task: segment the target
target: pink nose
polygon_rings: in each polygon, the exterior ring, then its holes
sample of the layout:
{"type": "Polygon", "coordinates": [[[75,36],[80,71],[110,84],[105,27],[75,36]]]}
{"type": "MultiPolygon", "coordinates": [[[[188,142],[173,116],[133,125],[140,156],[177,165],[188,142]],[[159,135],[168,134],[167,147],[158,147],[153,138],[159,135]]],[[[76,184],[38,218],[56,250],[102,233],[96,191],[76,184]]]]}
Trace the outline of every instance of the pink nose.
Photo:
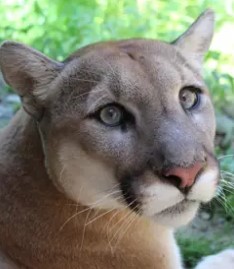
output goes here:
{"type": "Polygon", "coordinates": [[[194,183],[196,179],[197,176],[204,166],[204,163],[200,162],[196,162],[195,164],[189,167],[184,168],[182,167],[174,167],[166,171],[163,175],[167,177],[167,178],[172,177],[176,177],[180,182],[179,187],[182,188],[191,187],[194,183]]]}

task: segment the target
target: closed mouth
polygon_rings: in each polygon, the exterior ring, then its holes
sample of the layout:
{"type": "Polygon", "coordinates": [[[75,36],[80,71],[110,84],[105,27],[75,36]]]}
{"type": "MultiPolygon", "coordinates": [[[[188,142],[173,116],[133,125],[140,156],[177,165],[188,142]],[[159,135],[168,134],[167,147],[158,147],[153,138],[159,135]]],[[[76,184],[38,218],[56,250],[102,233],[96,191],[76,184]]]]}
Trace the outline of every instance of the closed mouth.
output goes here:
{"type": "Polygon", "coordinates": [[[175,214],[179,214],[184,212],[185,211],[192,205],[198,204],[199,202],[195,200],[189,200],[185,198],[185,199],[181,201],[170,207],[169,207],[158,213],[155,215],[162,215],[175,214]]]}

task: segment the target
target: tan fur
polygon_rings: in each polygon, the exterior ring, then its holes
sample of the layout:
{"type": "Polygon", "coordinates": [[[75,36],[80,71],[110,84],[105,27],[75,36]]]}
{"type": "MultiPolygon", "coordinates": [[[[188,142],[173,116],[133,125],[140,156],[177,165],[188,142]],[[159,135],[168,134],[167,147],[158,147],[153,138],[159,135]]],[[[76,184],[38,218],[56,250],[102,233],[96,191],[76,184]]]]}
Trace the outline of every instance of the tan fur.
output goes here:
{"type": "MultiPolygon", "coordinates": [[[[171,45],[158,41],[141,39],[101,43],[83,48],[61,63],[51,60],[38,52],[18,43],[5,42],[0,49],[0,66],[6,81],[21,96],[23,107],[0,134],[0,269],[7,269],[115,269],[129,268],[140,269],[183,269],[180,254],[173,235],[173,227],[184,225],[193,218],[201,202],[208,202],[214,196],[218,179],[218,166],[213,154],[214,124],[214,113],[207,89],[201,77],[201,63],[204,54],[207,50],[212,36],[213,20],[213,13],[207,10],[189,30],[171,45]],[[188,167],[199,161],[206,164],[188,194],[162,178],[160,172],[166,165],[188,167]],[[112,102],[118,103],[127,108],[134,116],[135,121],[122,128],[107,128],[91,115],[101,106],[112,102]],[[185,112],[178,101],[180,89],[190,85],[195,85],[203,90],[201,109],[194,112],[185,112]],[[136,198],[129,202],[124,188],[133,192],[136,198]]],[[[226,265],[231,266],[229,260],[226,265]]]]}
{"type": "Polygon", "coordinates": [[[1,133],[1,140],[6,139],[13,142],[10,147],[17,152],[16,156],[11,152],[1,157],[1,167],[5,166],[4,161],[8,163],[8,168],[4,175],[12,174],[8,177],[8,182],[1,187],[1,198],[5,194],[0,206],[3,216],[7,221],[7,225],[0,233],[2,249],[11,259],[24,268],[39,268],[43,269],[66,268],[144,268],[162,268],[162,264],[166,268],[174,268],[174,264],[180,264],[176,257],[171,260],[166,259],[166,253],[172,251],[177,255],[177,249],[175,245],[173,251],[171,243],[175,244],[171,230],[154,224],[150,221],[137,215],[129,210],[117,210],[103,216],[103,210],[88,210],[80,214],[78,213],[88,208],[77,204],[66,198],[56,190],[45,175],[45,171],[40,164],[43,158],[41,148],[36,147],[40,144],[35,125],[33,129],[32,121],[24,112],[20,110],[11,125],[1,133]],[[136,219],[129,232],[119,230],[124,223],[125,216],[136,219]],[[84,224],[102,215],[99,219],[84,228],[84,224]],[[27,176],[22,177],[25,172],[24,167],[27,168],[27,176]],[[155,261],[160,261],[160,266],[155,265],[155,261]],[[15,130],[20,130],[15,138],[15,130]],[[111,238],[116,234],[116,238],[111,238]]]}

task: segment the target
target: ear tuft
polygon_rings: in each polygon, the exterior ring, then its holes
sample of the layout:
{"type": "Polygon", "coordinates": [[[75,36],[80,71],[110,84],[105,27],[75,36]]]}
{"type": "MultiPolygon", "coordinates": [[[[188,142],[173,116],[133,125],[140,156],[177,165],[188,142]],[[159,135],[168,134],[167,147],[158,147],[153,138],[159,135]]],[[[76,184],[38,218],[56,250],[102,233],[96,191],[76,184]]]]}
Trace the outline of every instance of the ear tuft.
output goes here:
{"type": "Polygon", "coordinates": [[[22,100],[25,110],[30,114],[37,118],[41,115],[42,101],[45,100],[49,89],[49,85],[52,81],[59,73],[62,67],[62,64],[52,60],[47,57],[41,53],[22,44],[16,42],[6,41],[1,45],[0,50],[0,68],[3,74],[4,80],[18,93],[22,100]]]}
{"type": "Polygon", "coordinates": [[[215,17],[214,12],[210,9],[208,9],[200,15],[197,19],[189,28],[186,32],[173,42],[171,43],[178,47],[182,50],[189,56],[190,56],[196,65],[201,65],[204,55],[208,50],[213,36],[215,17]]]}

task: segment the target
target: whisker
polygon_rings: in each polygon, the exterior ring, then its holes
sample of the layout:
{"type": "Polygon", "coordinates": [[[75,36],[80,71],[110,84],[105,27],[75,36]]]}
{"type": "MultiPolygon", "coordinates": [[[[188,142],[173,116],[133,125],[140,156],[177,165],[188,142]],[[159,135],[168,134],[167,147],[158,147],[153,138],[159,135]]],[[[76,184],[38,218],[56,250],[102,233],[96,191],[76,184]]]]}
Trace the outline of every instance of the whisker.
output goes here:
{"type": "MultiPolygon", "coordinates": [[[[112,250],[113,250],[113,247],[111,243],[114,240],[116,240],[115,248],[116,247],[118,242],[124,237],[125,232],[122,233],[122,236],[120,236],[122,231],[126,230],[128,227],[130,222],[131,225],[132,221],[132,218],[131,218],[133,215],[133,219],[139,218],[138,217],[135,211],[130,211],[130,215],[129,213],[123,220],[122,223],[119,228],[108,242],[112,250]]],[[[136,205],[135,208],[137,207],[136,205]]]]}
{"type": "MultiPolygon", "coordinates": [[[[79,99],[85,96],[90,94],[90,91],[86,91],[88,92],[82,93],[72,98],[75,100],[79,99]]],[[[101,92],[105,92],[104,91],[103,89],[95,89],[97,90],[92,90],[92,94],[101,92]]]]}
{"type": "Polygon", "coordinates": [[[220,195],[216,197],[216,200],[220,202],[220,203],[224,208],[230,212],[232,212],[233,214],[234,210],[233,208],[227,200],[224,194],[222,193],[220,193],[220,195]]]}
{"type": "Polygon", "coordinates": [[[222,189],[227,192],[231,194],[233,194],[234,193],[234,189],[230,188],[225,188],[227,187],[222,186],[222,189]]]}
{"type": "Polygon", "coordinates": [[[225,155],[218,157],[218,160],[226,158],[229,158],[234,157],[234,154],[229,154],[225,155]]]}
{"type": "Polygon", "coordinates": [[[89,221],[86,225],[89,225],[99,219],[111,212],[115,211],[116,209],[117,208],[113,208],[109,210],[104,212],[104,213],[101,214],[89,221]]]}
{"type": "Polygon", "coordinates": [[[96,201],[96,202],[89,205],[91,207],[93,207],[99,204],[103,201],[108,198],[114,194],[121,192],[120,190],[115,190],[117,191],[114,191],[110,193],[108,193],[101,198],[96,201]]]}
{"type": "MultiPolygon", "coordinates": [[[[120,223],[122,223],[120,222],[126,218],[125,214],[124,217],[120,218],[111,228],[108,232],[110,232],[120,223]]],[[[130,207],[133,203],[134,205],[134,203],[136,200],[135,198],[135,200],[131,202],[127,207],[126,205],[126,208],[127,210],[129,205],[130,207]]],[[[131,210],[130,213],[132,212],[131,210]]],[[[128,214],[127,215],[128,217],[128,214]]]]}
{"type": "Polygon", "coordinates": [[[73,219],[77,217],[79,215],[87,211],[92,209],[106,199],[110,196],[116,193],[120,192],[120,190],[115,190],[117,191],[114,191],[105,195],[105,196],[101,198],[94,203],[90,204],[89,207],[84,209],[85,210],[79,211],[80,212],[74,214],[66,220],[62,226],[60,227],[59,231],[62,231],[63,229],[67,224],[68,223],[73,219]]]}
{"type": "Polygon", "coordinates": [[[94,101],[96,102],[93,102],[88,111],[88,113],[92,112],[95,106],[96,108],[100,102],[101,104],[101,102],[104,98],[108,98],[108,95],[106,94],[104,94],[101,96],[96,100],[94,101]]]}
{"type": "Polygon", "coordinates": [[[124,217],[120,219],[121,220],[116,223],[115,224],[109,232],[112,231],[115,226],[116,228],[116,225],[121,222],[123,223],[120,226],[109,241],[110,246],[111,244],[111,243],[116,237],[119,232],[123,226],[123,225],[128,218],[133,214],[137,214],[133,211],[132,210],[136,209],[138,205],[137,205],[133,208],[135,209],[130,210],[130,212],[126,215],[124,215],[124,217]]]}
{"type": "Polygon", "coordinates": [[[87,75],[92,74],[98,76],[102,75],[100,74],[102,73],[98,73],[90,69],[82,67],[79,71],[78,74],[82,74],[81,75],[83,74],[87,75]]]}
{"type": "Polygon", "coordinates": [[[90,210],[86,217],[86,218],[83,230],[81,242],[80,248],[80,252],[81,252],[84,244],[85,234],[86,228],[86,224],[88,220],[91,213],[91,210],[90,210]]]}
{"type": "Polygon", "coordinates": [[[71,220],[75,218],[79,215],[83,213],[88,211],[89,209],[91,212],[92,208],[88,207],[90,208],[83,209],[85,210],[79,211],[77,214],[77,212],[67,219],[61,227],[60,226],[59,232],[61,232],[64,228],[71,220]]]}
{"type": "Polygon", "coordinates": [[[234,178],[234,173],[233,173],[229,171],[227,171],[221,170],[221,174],[233,176],[234,178]]]}
{"type": "Polygon", "coordinates": [[[106,60],[105,59],[104,57],[97,56],[98,58],[109,66],[109,70],[111,71],[113,77],[114,75],[115,77],[116,72],[113,68],[111,64],[106,60]]]}
{"type": "Polygon", "coordinates": [[[117,246],[124,237],[126,234],[128,230],[133,224],[136,220],[139,220],[139,216],[135,215],[134,214],[132,219],[130,219],[130,220],[126,226],[125,225],[125,229],[122,234],[123,235],[119,235],[117,241],[116,239],[116,243],[114,248],[118,247],[117,246]]]}
{"type": "Polygon", "coordinates": [[[220,181],[220,185],[223,186],[229,187],[232,188],[234,187],[234,182],[232,182],[228,179],[224,179],[220,181]]]}
{"type": "Polygon", "coordinates": [[[101,81],[93,80],[86,79],[75,77],[71,77],[70,76],[69,81],[75,81],[84,82],[88,82],[95,83],[95,84],[100,82],[101,81]]]}

